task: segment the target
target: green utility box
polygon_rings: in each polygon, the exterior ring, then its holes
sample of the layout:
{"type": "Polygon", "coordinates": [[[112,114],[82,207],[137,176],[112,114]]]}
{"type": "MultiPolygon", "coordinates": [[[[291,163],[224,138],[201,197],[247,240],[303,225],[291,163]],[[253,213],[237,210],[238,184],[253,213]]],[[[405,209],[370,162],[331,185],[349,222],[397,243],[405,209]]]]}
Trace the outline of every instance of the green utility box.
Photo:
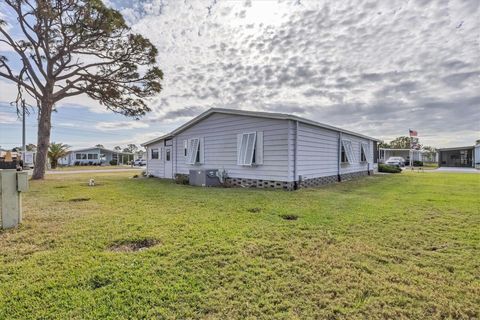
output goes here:
{"type": "Polygon", "coordinates": [[[28,176],[27,172],[19,172],[13,169],[4,169],[0,171],[0,206],[1,228],[5,229],[15,227],[22,222],[22,208],[21,193],[28,191],[28,176]]]}

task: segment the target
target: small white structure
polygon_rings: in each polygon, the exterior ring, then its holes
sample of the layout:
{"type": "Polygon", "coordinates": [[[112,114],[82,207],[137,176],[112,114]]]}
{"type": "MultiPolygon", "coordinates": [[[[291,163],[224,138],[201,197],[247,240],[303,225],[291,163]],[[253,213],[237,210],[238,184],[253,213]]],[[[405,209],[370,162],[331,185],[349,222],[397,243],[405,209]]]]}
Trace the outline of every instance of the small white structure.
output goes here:
{"type": "Polygon", "coordinates": [[[437,162],[437,154],[432,156],[429,152],[421,150],[400,149],[384,148],[378,148],[378,159],[380,163],[383,163],[391,157],[403,157],[406,161],[410,161],[411,156],[413,161],[432,162],[432,163],[437,162]]]}
{"type": "Polygon", "coordinates": [[[478,162],[480,162],[480,158],[477,157],[479,147],[478,146],[478,140],[477,145],[473,146],[456,147],[444,148],[438,149],[439,158],[438,163],[439,167],[476,167],[478,162]]]}
{"type": "Polygon", "coordinates": [[[365,175],[372,174],[376,168],[376,148],[378,140],[367,136],[288,114],[259,112],[212,108],[168,134],[143,144],[147,149],[147,174],[158,177],[172,179],[188,176],[190,170],[216,169],[226,174],[225,183],[231,185],[284,188],[289,190],[303,187],[319,185],[365,175]]]}
{"type": "Polygon", "coordinates": [[[104,148],[94,147],[92,148],[87,148],[70,151],[65,157],[59,159],[58,164],[67,166],[78,165],[110,165],[111,160],[115,160],[119,164],[127,164],[129,160],[133,160],[133,154],[119,151],[111,150],[104,148]]]}

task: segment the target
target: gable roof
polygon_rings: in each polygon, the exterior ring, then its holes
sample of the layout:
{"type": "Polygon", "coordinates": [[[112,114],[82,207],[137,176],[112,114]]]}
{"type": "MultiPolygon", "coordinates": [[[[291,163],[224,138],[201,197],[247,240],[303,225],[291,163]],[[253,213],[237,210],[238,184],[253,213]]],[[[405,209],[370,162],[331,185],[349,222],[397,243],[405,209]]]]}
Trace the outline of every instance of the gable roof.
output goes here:
{"type": "Polygon", "coordinates": [[[273,119],[288,120],[292,120],[322,128],[328,129],[375,141],[381,141],[381,140],[360,134],[353,132],[329,125],[307,119],[290,114],[255,111],[253,111],[220,108],[211,108],[206,111],[182,125],[169,133],[141,144],[142,146],[146,146],[164,139],[172,137],[192,126],[211,115],[216,113],[247,116],[273,119]]]}

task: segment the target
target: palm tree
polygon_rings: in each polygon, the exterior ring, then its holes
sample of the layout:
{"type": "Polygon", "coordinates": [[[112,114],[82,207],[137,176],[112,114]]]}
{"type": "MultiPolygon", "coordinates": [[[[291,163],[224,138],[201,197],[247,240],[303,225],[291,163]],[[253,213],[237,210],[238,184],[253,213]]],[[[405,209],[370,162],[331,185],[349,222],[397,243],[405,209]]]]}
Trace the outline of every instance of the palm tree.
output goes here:
{"type": "Polygon", "coordinates": [[[66,156],[68,154],[70,146],[69,146],[65,144],[52,142],[49,147],[48,153],[48,157],[50,161],[51,165],[51,168],[54,169],[57,167],[59,159],[66,156]]]}

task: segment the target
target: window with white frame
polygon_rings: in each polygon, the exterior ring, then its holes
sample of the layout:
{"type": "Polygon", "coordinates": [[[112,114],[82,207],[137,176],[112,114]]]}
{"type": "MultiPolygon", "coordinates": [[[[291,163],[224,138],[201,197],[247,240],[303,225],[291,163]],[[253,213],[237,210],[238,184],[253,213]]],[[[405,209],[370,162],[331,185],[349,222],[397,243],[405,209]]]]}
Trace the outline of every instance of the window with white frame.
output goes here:
{"type": "Polygon", "coordinates": [[[368,144],[364,143],[361,143],[361,151],[360,161],[363,162],[367,162],[367,156],[369,148],[368,149],[368,144]]]}
{"type": "Polygon", "coordinates": [[[154,159],[159,159],[159,149],[157,148],[152,148],[151,151],[151,157],[152,161],[154,159]]]}
{"type": "Polygon", "coordinates": [[[81,160],[81,155],[82,154],[78,153],[76,155],[76,160],[81,160]]]}
{"type": "Polygon", "coordinates": [[[243,166],[249,166],[263,164],[263,132],[252,132],[248,133],[242,133],[237,135],[237,164],[243,166]]]}
{"type": "Polygon", "coordinates": [[[193,165],[200,162],[200,139],[198,138],[193,138],[188,140],[188,146],[186,158],[186,163],[192,165],[193,165]]]}
{"type": "Polygon", "coordinates": [[[349,140],[342,140],[342,155],[341,159],[342,163],[348,163],[352,164],[356,162],[355,155],[353,151],[352,142],[349,140]]]}

